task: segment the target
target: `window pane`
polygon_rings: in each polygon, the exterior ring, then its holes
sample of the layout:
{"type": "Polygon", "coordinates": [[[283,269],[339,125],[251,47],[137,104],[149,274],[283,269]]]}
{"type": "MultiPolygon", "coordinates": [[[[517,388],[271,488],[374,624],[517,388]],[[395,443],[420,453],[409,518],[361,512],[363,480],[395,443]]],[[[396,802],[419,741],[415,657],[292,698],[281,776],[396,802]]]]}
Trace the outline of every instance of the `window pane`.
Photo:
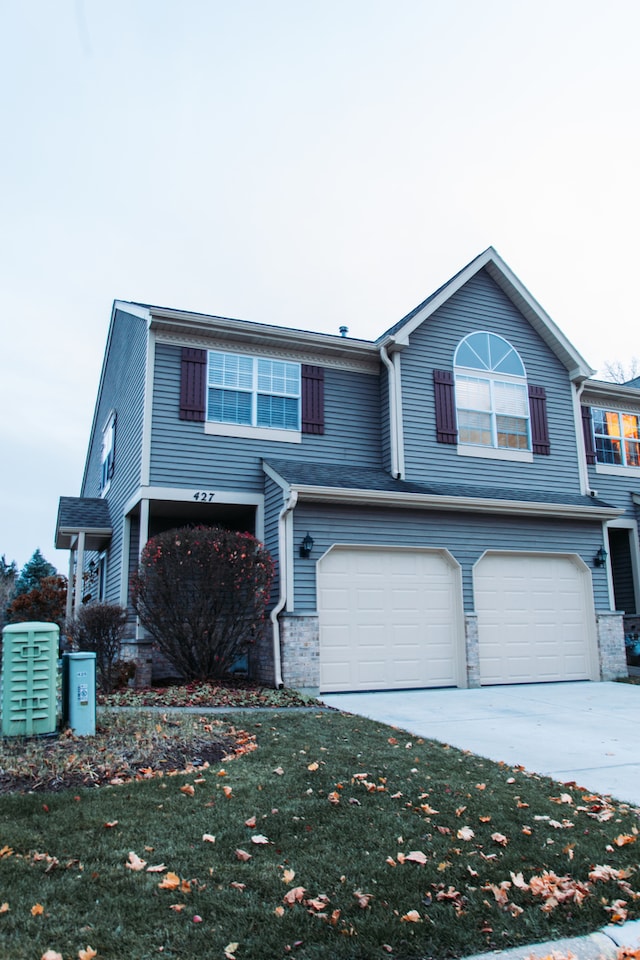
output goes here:
{"type": "Polygon", "coordinates": [[[458,407],[467,409],[489,411],[491,403],[490,392],[490,385],[488,380],[477,378],[460,376],[456,378],[456,401],[458,407]]]}
{"type": "Polygon", "coordinates": [[[466,443],[487,446],[492,446],[491,427],[491,418],[489,414],[475,413],[467,411],[458,411],[459,418],[458,429],[460,443],[466,443]]]}
{"type": "Polygon", "coordinates": [[[510,449],[529,449],[528,432],[528,423],[527,419],[507,416],[497,416],[496,421],[497,431],[498,447],[510,449]]]}
{"type": "Polygon", "coordinates": [[[527,395],[525,388],[522,384],[518,384],[507,382],[494,381],[494,393],[495,409],[497,414],[507,414],[526,418],[528,411],[527,395]]]}
{"type": "Polygon", "coordinates": [[[595,439],[596,455],[597,461],[604,464],[622,464],[621,447],[620,440],[596,435],[595,439]]]}
{"type": "Polygon", "coordinates": [[[626,465],[635,467],[640,466],[640,445],[637,441],[627,440],[625,443],[626,465]]]}
{"type": "Polygon", "coordinates": [[[299,428],[299,403],[297,399],[259,394],[257,400],[257,425],[262,426],[295,430],[299,428]]]}
{"type": "Polygon", "coordinates": [[[253,386],[253,358],[234,354],[227,354],[210,351],[209,356],[209,384],[213,386],[236,387],[250,390],[253,386]]]}
{"type": "Polygon", "coordinates": [[[622,424],[623,434],[625,438],[638,440],[640,437],[638,430],[638,416],[631,414],[622,414],[622,424]]]}
{"type": "Polygon", "coordinates": [[[299,396],[300,390],[300,368],[298,364],[258,359],[258,390],[265,393],[285,394],[291,396],[299,396]]]}
{"type": "Polygon", "coordinates": [[[227,390],[209,389],[207,417],[210,421],[243,424],[251,424],[251,394],[243,392],[227,390]]]}

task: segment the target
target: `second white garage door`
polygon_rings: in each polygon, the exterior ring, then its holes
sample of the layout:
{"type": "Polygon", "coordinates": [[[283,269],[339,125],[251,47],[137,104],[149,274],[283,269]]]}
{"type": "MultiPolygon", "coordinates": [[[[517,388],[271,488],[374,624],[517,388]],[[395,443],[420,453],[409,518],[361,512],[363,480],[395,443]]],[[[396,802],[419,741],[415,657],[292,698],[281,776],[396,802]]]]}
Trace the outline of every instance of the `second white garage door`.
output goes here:
{"type": "Polygon", "coordinates": [[[446,551],[397,548],[333,547],[318,563],[318,606],[320,626],[320,688],[323,692],[356,690],[399,689],[457,685],[463,683],[464,667],[461,587],[459,566],[446,551]]]}
{"type": "Polygon", "coordinates": [[[598,679],[592,583],[589,570],[577,555],[489,552],[479,560],[474,570],[474,588],[478,627],[481,683],[488,684],[598,679]]]}

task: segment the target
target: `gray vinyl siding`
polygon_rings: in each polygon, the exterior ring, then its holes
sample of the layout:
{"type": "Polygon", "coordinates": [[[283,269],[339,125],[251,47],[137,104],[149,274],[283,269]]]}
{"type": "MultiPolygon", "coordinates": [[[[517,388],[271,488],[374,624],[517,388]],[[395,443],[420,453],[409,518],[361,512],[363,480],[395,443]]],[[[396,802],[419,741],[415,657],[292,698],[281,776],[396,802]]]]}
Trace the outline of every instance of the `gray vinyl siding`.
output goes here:
{"type": "Polygon", "coordinates": [[[280,568],[278,554],[278,538],[279,528],[278,519],[283,506],[283,492],[280,486],[268,477],[265,477],[265,531],[264,542],[274,561],[275,567],[271,593],[271,605],[276,604],[280,590],[280,568]]]}
{"type": "Polygon", "coordinates": [[[375,375],[325,368],[325,431],[323,435],[302,434],[302,443],[295,443],[222,437],[205,434],[203,424],[179,420],[180,363],[181,347],[159,342],[156,347],[153,407],[150,481],[152,485],[205,488],[243,492],[262,492],[264,483],[261,458],[292,458],[305,460],[381,466],[379,377],[375,375]]]}
{"type": "MultiPolygon", "coordinates": [[[[308,612],[316,609],[316,562],[335,543],[398,546],[416,546],[448,549],[460,565],[462,572],[465,611],[473,612],[473,566],[485,550],[517,550],[571,553],[578,553],[589,567],[603,540],[600,522],[586,521],[575,522],[522,516],[504,517],[463,512],[396,510],[334,506],[321,509],[313,505],[302,503],[295,509],[294,543],[298,543],[309,529],[314,540],[313,556],[307,560],[295,558],[295,612],[308,612]]],[[[596,608],[609,609],[606,569],[594,568],[592,572],[596,608]]]]}
{"type": "Polygon", "coordinates": [[[119,603],[124,519],[124,505],[140,484],[146,353],[146,325],[144,320],[122,311],[116,311],[98,399],[81,496],[100,497],[101,461],[103,429],[112,410],[117,413],[114,471],[106,497],[109,505],[113,534],[107,557],[106,600],[119,603]]]}
{"type": "Polygon", "coordinates": [[[401,354],[402,372],[406,475],[409,480],[423,481],[427,480],[456,483],[463,478],[476,484],[580,493],[571,386],[567,372],[558,359],[487,273],[481,270],[410,336],[410,345],[401,354]],[[546,389],[551,455],[533,455],[533,463],[528,463],[459,456],[455,445],[436,443],[435,407],[433,381],[433,369],[453,369],[454,350],[462,338],[477,330],[486,330],[504,337],[518,352],[523,361],[529,383],[546,389]]]}

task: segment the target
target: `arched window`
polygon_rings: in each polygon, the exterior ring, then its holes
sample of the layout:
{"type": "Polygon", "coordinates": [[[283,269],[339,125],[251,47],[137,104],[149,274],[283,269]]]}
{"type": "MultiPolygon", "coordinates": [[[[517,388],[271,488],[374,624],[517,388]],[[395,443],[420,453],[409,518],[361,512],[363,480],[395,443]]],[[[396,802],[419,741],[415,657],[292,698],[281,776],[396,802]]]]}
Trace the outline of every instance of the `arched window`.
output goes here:
{"type": "Polygon", "coordinates": [[[526,372],[519,354],[504,338],[490,332],[478,331],[467,336],[459,343],[454,355],[455,394],[458,434],[458,443],[501,449],[531,451],[530,418],[526,372]]]}

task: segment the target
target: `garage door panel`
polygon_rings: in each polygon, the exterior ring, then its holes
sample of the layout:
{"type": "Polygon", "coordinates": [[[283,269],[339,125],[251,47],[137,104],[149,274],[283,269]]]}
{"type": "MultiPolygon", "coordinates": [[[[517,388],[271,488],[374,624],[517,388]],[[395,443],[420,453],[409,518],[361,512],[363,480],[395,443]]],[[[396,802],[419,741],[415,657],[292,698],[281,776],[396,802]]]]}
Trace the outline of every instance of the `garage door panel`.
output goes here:
{"type": "Polygon", "coordinates": [[[322,691],[424,687],[456,684],[461,605],[458,569],[438,551],[351,547],[334,549],[318,563],[318,604],[320,623],[320,683],[322,691]],[[336,618],[342,621],[343,630],[335,632],[336,618]],[[340,585],[340,591],[329,589],[340,585]]]}
{"type": "Polygon", "coordinates": [[[474,570],[475,603],[478,619],[481,683],[539,682],[594,678],[593,602],[589,574],[574,555],[501,553],[486,553],[474,570]]]}

